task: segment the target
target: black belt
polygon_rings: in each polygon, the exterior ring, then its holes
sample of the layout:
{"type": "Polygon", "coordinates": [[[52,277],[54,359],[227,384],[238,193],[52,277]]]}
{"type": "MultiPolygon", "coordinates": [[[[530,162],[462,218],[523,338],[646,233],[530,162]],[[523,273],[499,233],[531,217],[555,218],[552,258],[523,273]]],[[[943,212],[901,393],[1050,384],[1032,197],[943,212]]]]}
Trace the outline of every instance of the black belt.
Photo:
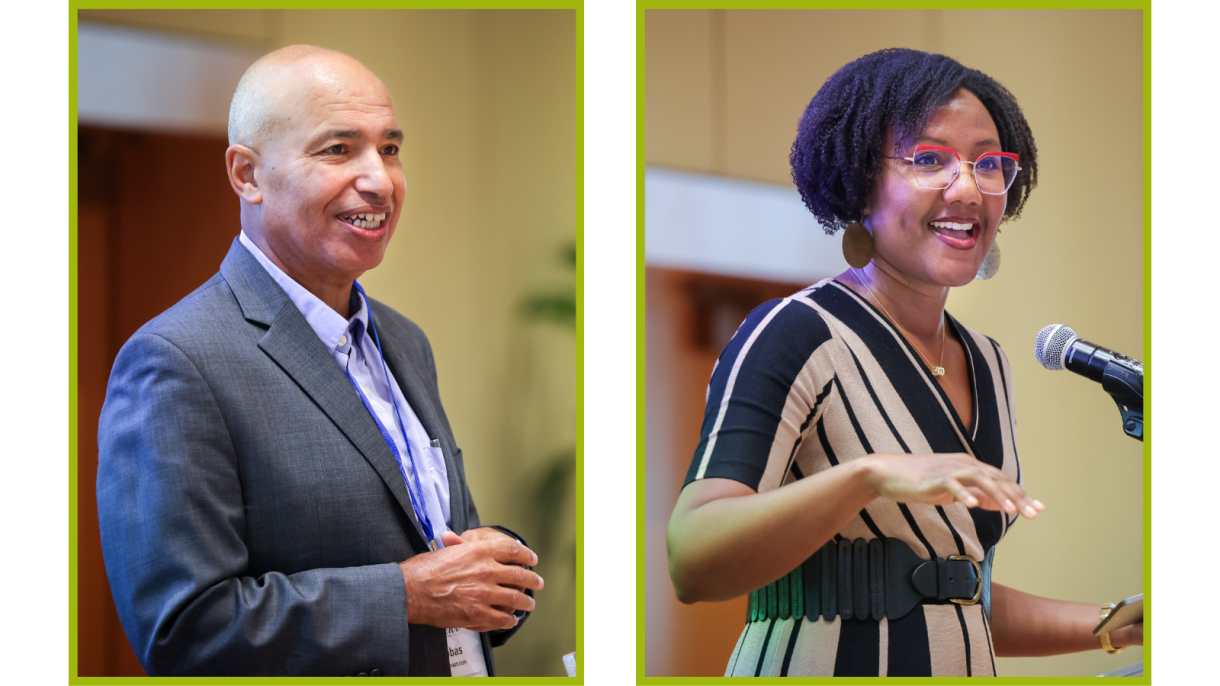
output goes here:
{"type": "Polygon", "coordinates": [[[805,617],[811,621],[820,616],[831,622],[837,615],[845,618],[899,619],[921,602],[948,602],[973,605],[981,600],[990,617],[990,575],[994,545],[982,563],[964,555],[923,560],[903,540],[893,539],[860,539],[829,542],[793,571],[765,587],[750,593],[747,622],[805,617]]]}

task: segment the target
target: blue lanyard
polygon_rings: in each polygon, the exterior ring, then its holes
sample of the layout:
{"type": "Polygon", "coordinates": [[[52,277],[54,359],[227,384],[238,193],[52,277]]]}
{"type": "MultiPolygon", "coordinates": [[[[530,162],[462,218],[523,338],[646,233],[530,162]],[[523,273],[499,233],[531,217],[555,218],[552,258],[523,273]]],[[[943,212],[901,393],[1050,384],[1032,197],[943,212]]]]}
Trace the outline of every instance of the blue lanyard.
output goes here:
{"type": "Polygon", "coordinates": [[[384,358],[376,330],[370,302],[358,282],[354,282],[354,287],[364,299],[365,305],[368,310],[369,328],[377,347],[390,396],[404,441],[411,466],[411,475],[407,473],[396,444],[378,417],[371,403],[361,390],[358,383],[347,369],[344,370],[362,402],[372,417],[395,459],[406,484],[410,501],[417,518],[427,531],[430,549],[435,550],[439,547],[439,537],[427,514],[423,496],[423,490],[419,479],[417,466],[413,458],[410,439],[407,435],[384,358]],[[412,475],[414,479],[414,491],[412,487],[412,475]]]}

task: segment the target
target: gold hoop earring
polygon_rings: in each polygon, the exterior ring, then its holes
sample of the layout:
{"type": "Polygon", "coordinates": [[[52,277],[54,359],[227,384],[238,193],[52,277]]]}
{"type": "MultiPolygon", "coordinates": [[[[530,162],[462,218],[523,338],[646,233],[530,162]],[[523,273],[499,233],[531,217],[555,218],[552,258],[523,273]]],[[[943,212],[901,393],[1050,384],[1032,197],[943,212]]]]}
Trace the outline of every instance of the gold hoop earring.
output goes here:
{"type": "Polygon", "coordinates": [[[846,227],[842,242],[842,249],[845,260],[852,268],[859,269],[863,268],[873,259],[875,252],[875,244],[871,234],[860,222],[852,222],[846,227]]]}

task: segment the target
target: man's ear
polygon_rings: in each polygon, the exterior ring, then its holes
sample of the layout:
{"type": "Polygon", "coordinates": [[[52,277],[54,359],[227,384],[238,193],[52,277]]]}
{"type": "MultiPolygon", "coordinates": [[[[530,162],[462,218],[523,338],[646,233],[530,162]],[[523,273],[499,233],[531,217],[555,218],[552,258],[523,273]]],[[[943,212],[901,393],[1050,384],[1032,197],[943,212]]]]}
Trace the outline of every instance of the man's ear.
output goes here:
{"type": "Polygon", "coordinates": [[[259,204],[262,200],[262,195],[255,176],[255,167],[259,155],[249,147],[235,143],[227,148],[225,158],[228,177],[234,190],[241,199],[251,204],[259,204]]]}

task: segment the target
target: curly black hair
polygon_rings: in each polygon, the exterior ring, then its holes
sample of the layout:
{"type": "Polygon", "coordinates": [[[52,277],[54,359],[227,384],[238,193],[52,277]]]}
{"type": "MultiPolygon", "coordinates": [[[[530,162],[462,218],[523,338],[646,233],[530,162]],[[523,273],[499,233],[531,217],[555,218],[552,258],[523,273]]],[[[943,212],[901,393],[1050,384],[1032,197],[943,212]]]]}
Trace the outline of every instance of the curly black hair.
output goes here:
{"type": "Polygon", "coordinates": [[[961,87],[971,92],[984,104],[998,128],[1002,150],[1020,155],[1020,170],[1008,193],[1004,220],[1017,218],[1037,179],[1036,147],[1028,124],[1013,95],[995,80],[946,56],[907,49],[886,49],[866,55],[842,67],[824,83],[803,113],[790,156],[792,177],[806,205],[829,235],[860,218],[881,165],[887,127],[893,127],[895,142],[899,148],[913,140],[925,129],[929,117],[961,87]]]}

